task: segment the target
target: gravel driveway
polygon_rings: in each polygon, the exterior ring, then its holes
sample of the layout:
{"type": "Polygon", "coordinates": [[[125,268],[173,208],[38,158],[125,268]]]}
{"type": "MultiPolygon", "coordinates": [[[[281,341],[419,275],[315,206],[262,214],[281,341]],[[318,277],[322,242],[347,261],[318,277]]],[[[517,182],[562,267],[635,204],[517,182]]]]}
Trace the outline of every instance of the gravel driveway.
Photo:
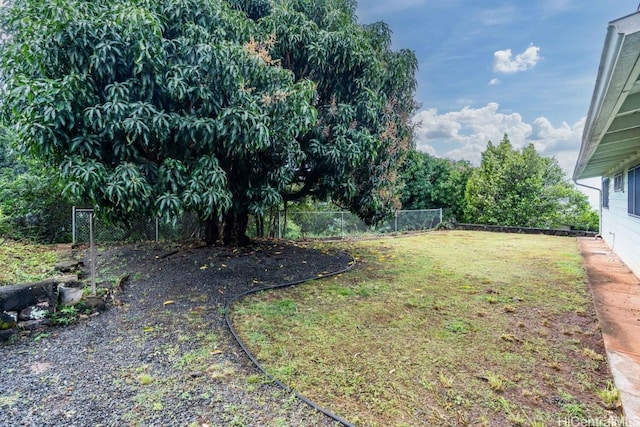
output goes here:
{"type": "Polygon", "coordinates": [[[249,248],[237,250],[196,246],[134,245],[105,249],[98,257],[98,282],[101,287],[113,287],[119,277],[128,274],[122,290],[114,290],[114,297],[107,312],[66,327],[53,327],[12,343],[0,344],[0,426],[328,426],[336,423],[269,382],[248,361],[230,334],[224,321],[224,306],[232,297],[250,289],[310,278],[345,268],[351,259],[344,253],[330,253],[282,243],[261,243],[249,248]]]}

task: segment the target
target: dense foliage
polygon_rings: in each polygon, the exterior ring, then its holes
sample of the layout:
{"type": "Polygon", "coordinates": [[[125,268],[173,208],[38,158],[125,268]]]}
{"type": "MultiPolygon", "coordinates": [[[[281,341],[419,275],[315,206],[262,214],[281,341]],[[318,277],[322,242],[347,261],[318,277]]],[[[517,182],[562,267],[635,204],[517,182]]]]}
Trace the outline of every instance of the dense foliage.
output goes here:
{"type": "Polygon", "coordinates": [[[42,163],[32,159],[18,157],[12,148],[10,135],[4,129],[0,129],[0,236],[7,237],[16,240],[25,240],[43,243],[51,243],[68,242],[71,238],[71,203],[61,196],[63,185],[56,171],[45,167],[42,163]]]}
{"type": "Polygon", "coordinates": [[[462,219],[466,184],[473,170],[472,166],[466,161],[454,161],[447,159],[441,159],[419,151],[411,151],[401,170],[401,176],[405,183],[401,199],[403,209],[443,209],[443,216],[444,220],[462,219]]]}
{"type": "Polygon", "coordinates": [[[514,149],[505,133],[503,140],[496,146],[490,140],[487,147],[483,153],[480,167],[475,170],[467,183],[464,209],[465,221],[483,224],[552,228],[567,225],[580,229],[598,230],[598,215],[590,207],[587,196],[577,190],[566,178],[564,173],[555,159],[541,156],[537,153],[534,146],[530,145],[521,150],[514,149]]]}
{"type": "Polygon", "coordinates": [[[412,51],[390,51],[390,30],[383,24],[357,25],[353,0],[228,0],[134,1],[16,0],[4,6],[0,17],[5,38],[0,51],[2,119],[14,129],[27,151],[61,170],[66,180],[65,194],[92,201],[100,213],[115,222],[131,222],[143,215],[158,215],[170,221],[186,211],[196,212],[208,225],[207,242],[243,242],[249,214],[262,217],[271,207],[304,197],[330,198],[372,223],[381,220],[397,205],[397,168],[412,141],[408,118],[413,111],[416,61],[412,51]]]}

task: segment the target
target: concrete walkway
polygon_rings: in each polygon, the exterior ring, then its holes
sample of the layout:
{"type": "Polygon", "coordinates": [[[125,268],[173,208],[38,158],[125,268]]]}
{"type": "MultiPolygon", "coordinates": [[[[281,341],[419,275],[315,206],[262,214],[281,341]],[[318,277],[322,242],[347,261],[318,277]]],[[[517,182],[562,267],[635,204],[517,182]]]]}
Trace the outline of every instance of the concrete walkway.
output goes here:
{"type": "Polygon", "coordinates": [[[586,270],[597,316],[600,324],[609,364],[616,387],[619,389],[627,427],[640,427],[640,280],[611,251],[603,240],[581,236],[578,241],[586,270]]]}

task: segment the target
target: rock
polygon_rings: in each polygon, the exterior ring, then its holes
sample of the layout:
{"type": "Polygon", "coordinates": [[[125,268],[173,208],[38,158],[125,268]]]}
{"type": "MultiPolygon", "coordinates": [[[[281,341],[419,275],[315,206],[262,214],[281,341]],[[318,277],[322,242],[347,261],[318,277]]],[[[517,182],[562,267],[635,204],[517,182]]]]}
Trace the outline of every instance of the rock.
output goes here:
{"type": "Polygon", "coordinates": [[[10,329],[16,326],[17,322],[17,314],[4,312],[0,312],[0,330],[5,330],[10,329]]]}
{"type": "Polygon", "coordinates": [[[11,328],[13,329],[0,330],[0,341],[6,341],[12,337],[14,335],[18,333],[18,329],[16,328],[11,328]]]}
{"type": "Polygon", "coordinates": [[[52,323],[52,318],[42,318],[38,319],[29,320],[18,322],[17,327],[22,330],[27,330],[32,331],[46,326],[50,326],[52,323]]]}
{"type": "Polygon", "coordinates": [[[57,276],[52,279],[58,284],[66,284],[76,282],[78,281],[78,275],[76,274],[70,274],[72,275],[57,276]]]}
{"type": "Polygon", "coordinates": [[[43,303],[47,305],[45,306],[40,305],[30,306],[21,310],[18,316],[18,320],[23,321],[32,320],[36,320],[44,318],[48,316],[51,311],[49,308],[48,303],[43,303]]]}
{"type": "Polygon", "coordinates": [[[18,311],[41,302],[48,302],[52,307],[57,303],[56,282],[52,279],[44,281],[26,284],[22,284],[5,286],[0,286],[0,311],[18,311]]]}
{"type": "Polygon", "coordinates": [[[81,261],[73,260],[69,260],[67,261],[59,262],[54,266],[55,270],[62,272],[71,272],[75,271],[79,269],[84,265],[81,261]]]}
{"type": "Polygon", "coordinates": [[[90,309],[93,312],[100,312],[105,311],[107,307],[105,302],[102,298],[95,296],[87,296],[82,302],[86,308],[90,309]]]}

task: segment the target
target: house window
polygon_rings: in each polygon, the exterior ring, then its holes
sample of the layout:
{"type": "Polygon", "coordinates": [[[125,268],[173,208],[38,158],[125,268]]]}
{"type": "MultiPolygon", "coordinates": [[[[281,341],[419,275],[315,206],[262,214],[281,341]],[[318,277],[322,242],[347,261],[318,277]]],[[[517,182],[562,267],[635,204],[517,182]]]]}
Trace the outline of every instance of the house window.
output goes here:
{"type": "Polygon", "coordinates": [[[608,177],[602,179],[602,207],[605,208],[609,208],[609,184],[610,180],[608,177]]]}
{"type": "Polygon", "coordinates": [[[624,183],[623,174],[621,173],[614,176],[614,191],[617,192],[624,191],[624,183]]]}
{"type": "Polygon", "coordinates": [[[634,168],[629,170],[628,175],[628,211],[630,215],[640,216],[640,164],[634,168]]]}

